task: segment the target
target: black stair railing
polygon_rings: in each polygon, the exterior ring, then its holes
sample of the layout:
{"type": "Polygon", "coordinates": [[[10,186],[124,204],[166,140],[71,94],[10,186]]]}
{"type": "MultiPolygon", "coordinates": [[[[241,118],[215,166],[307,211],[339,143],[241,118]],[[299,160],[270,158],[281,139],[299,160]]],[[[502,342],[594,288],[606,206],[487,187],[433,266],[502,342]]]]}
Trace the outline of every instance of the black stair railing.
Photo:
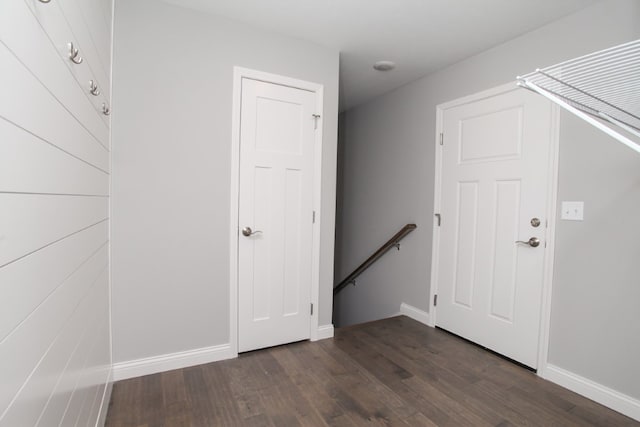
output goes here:
{"type": "Polygon", "coordinates": [[[350,274],[336,286],[334,288],[333,293],[335,297],[338,293],[348,285],[352,283],[355,285],[356,278],[361,274],[393,247],[399,248],[400,247],[399,243],[404,237],[417,228],[417,224],[407,224],[383,245],[377,250],[350,274]]]}

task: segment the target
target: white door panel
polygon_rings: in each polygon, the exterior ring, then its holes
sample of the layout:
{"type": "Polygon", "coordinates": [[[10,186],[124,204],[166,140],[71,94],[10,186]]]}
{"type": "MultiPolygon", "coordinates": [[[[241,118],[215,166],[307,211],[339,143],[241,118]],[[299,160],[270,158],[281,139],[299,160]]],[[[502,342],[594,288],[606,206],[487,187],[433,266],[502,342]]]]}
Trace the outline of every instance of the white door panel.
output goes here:
{"type": "Polygon", "coordinates": [[[514,90],[499,95],[444,109],[443,120],[444,145],[442,151],[441,224],[439,254],[437,324],[442,327],[531,367],[537,367],[537,356],[545,247],[544,237],[547,207],[548,171],[551,129],[551,107],[548,101],[522,90],[514,90]],[[538,247],[515,243],[519,240],[526,241],[535,236],[542,242],[538,247]],[[541,219],[541,225],[536,228],[531,225],[531,218],[541,219]]]}
{"type": "Polygon", "coordinates": [[[312,245],[313,173],[315,93],[307,91],[243,78],[242,85],[240,148],[240,179],[239,220],[240,228],[249,227],[256,233],[249,236],[239,233],[239,352],[310,338],[310,305],[312,245]]]}

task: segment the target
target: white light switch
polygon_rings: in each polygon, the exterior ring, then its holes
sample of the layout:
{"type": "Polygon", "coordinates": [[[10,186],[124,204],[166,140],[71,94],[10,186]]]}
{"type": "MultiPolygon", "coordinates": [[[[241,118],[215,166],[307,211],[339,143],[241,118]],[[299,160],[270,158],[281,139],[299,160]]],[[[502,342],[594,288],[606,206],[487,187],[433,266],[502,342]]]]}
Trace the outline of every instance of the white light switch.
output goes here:
{"type": "Polygon", "coordinates": [[[582,221],[584,218],[584,202],[580,201],[563,201],[561,209],[561,219],[565,220],[582,221]]]}

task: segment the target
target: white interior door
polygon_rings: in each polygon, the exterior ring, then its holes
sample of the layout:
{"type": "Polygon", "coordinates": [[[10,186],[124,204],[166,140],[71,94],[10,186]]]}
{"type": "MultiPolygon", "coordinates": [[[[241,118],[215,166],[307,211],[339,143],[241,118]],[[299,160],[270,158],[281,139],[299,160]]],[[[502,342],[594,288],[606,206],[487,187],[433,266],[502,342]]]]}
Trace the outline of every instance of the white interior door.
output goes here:
{"type": "Polygon", "coordinates": [[[238,238],[238,350],[242,352],[310,338],[312,261],[314,141],[316,94],[305,90],[243,78],[241,92],[240,137],[239,229],[238,238]]]}
{"type": "Polygon", "coordinates": [[[537,368],[537,362],[545,250],[546,219],[550,174],[550,154],[552,108],[548,100],[524,90],[515,88],[504,93],[463,103],[444,109],[442,127],[443,132],[441,190],[441,223],[438,255],[437,280],[438,295],[436,324],[441,327],[533,368],[537,368]]]}

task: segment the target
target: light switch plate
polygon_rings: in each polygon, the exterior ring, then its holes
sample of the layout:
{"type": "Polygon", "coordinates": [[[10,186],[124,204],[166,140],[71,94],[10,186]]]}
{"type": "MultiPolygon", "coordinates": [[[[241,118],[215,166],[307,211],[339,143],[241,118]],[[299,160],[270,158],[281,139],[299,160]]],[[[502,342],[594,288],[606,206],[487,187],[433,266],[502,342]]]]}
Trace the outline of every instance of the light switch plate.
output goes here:
{"type": "Polygon", "coordinates": [[[584,201],[563,201],[561,209],[561,219],[565,220],[582,221],[584,218],[584,201]]]}

